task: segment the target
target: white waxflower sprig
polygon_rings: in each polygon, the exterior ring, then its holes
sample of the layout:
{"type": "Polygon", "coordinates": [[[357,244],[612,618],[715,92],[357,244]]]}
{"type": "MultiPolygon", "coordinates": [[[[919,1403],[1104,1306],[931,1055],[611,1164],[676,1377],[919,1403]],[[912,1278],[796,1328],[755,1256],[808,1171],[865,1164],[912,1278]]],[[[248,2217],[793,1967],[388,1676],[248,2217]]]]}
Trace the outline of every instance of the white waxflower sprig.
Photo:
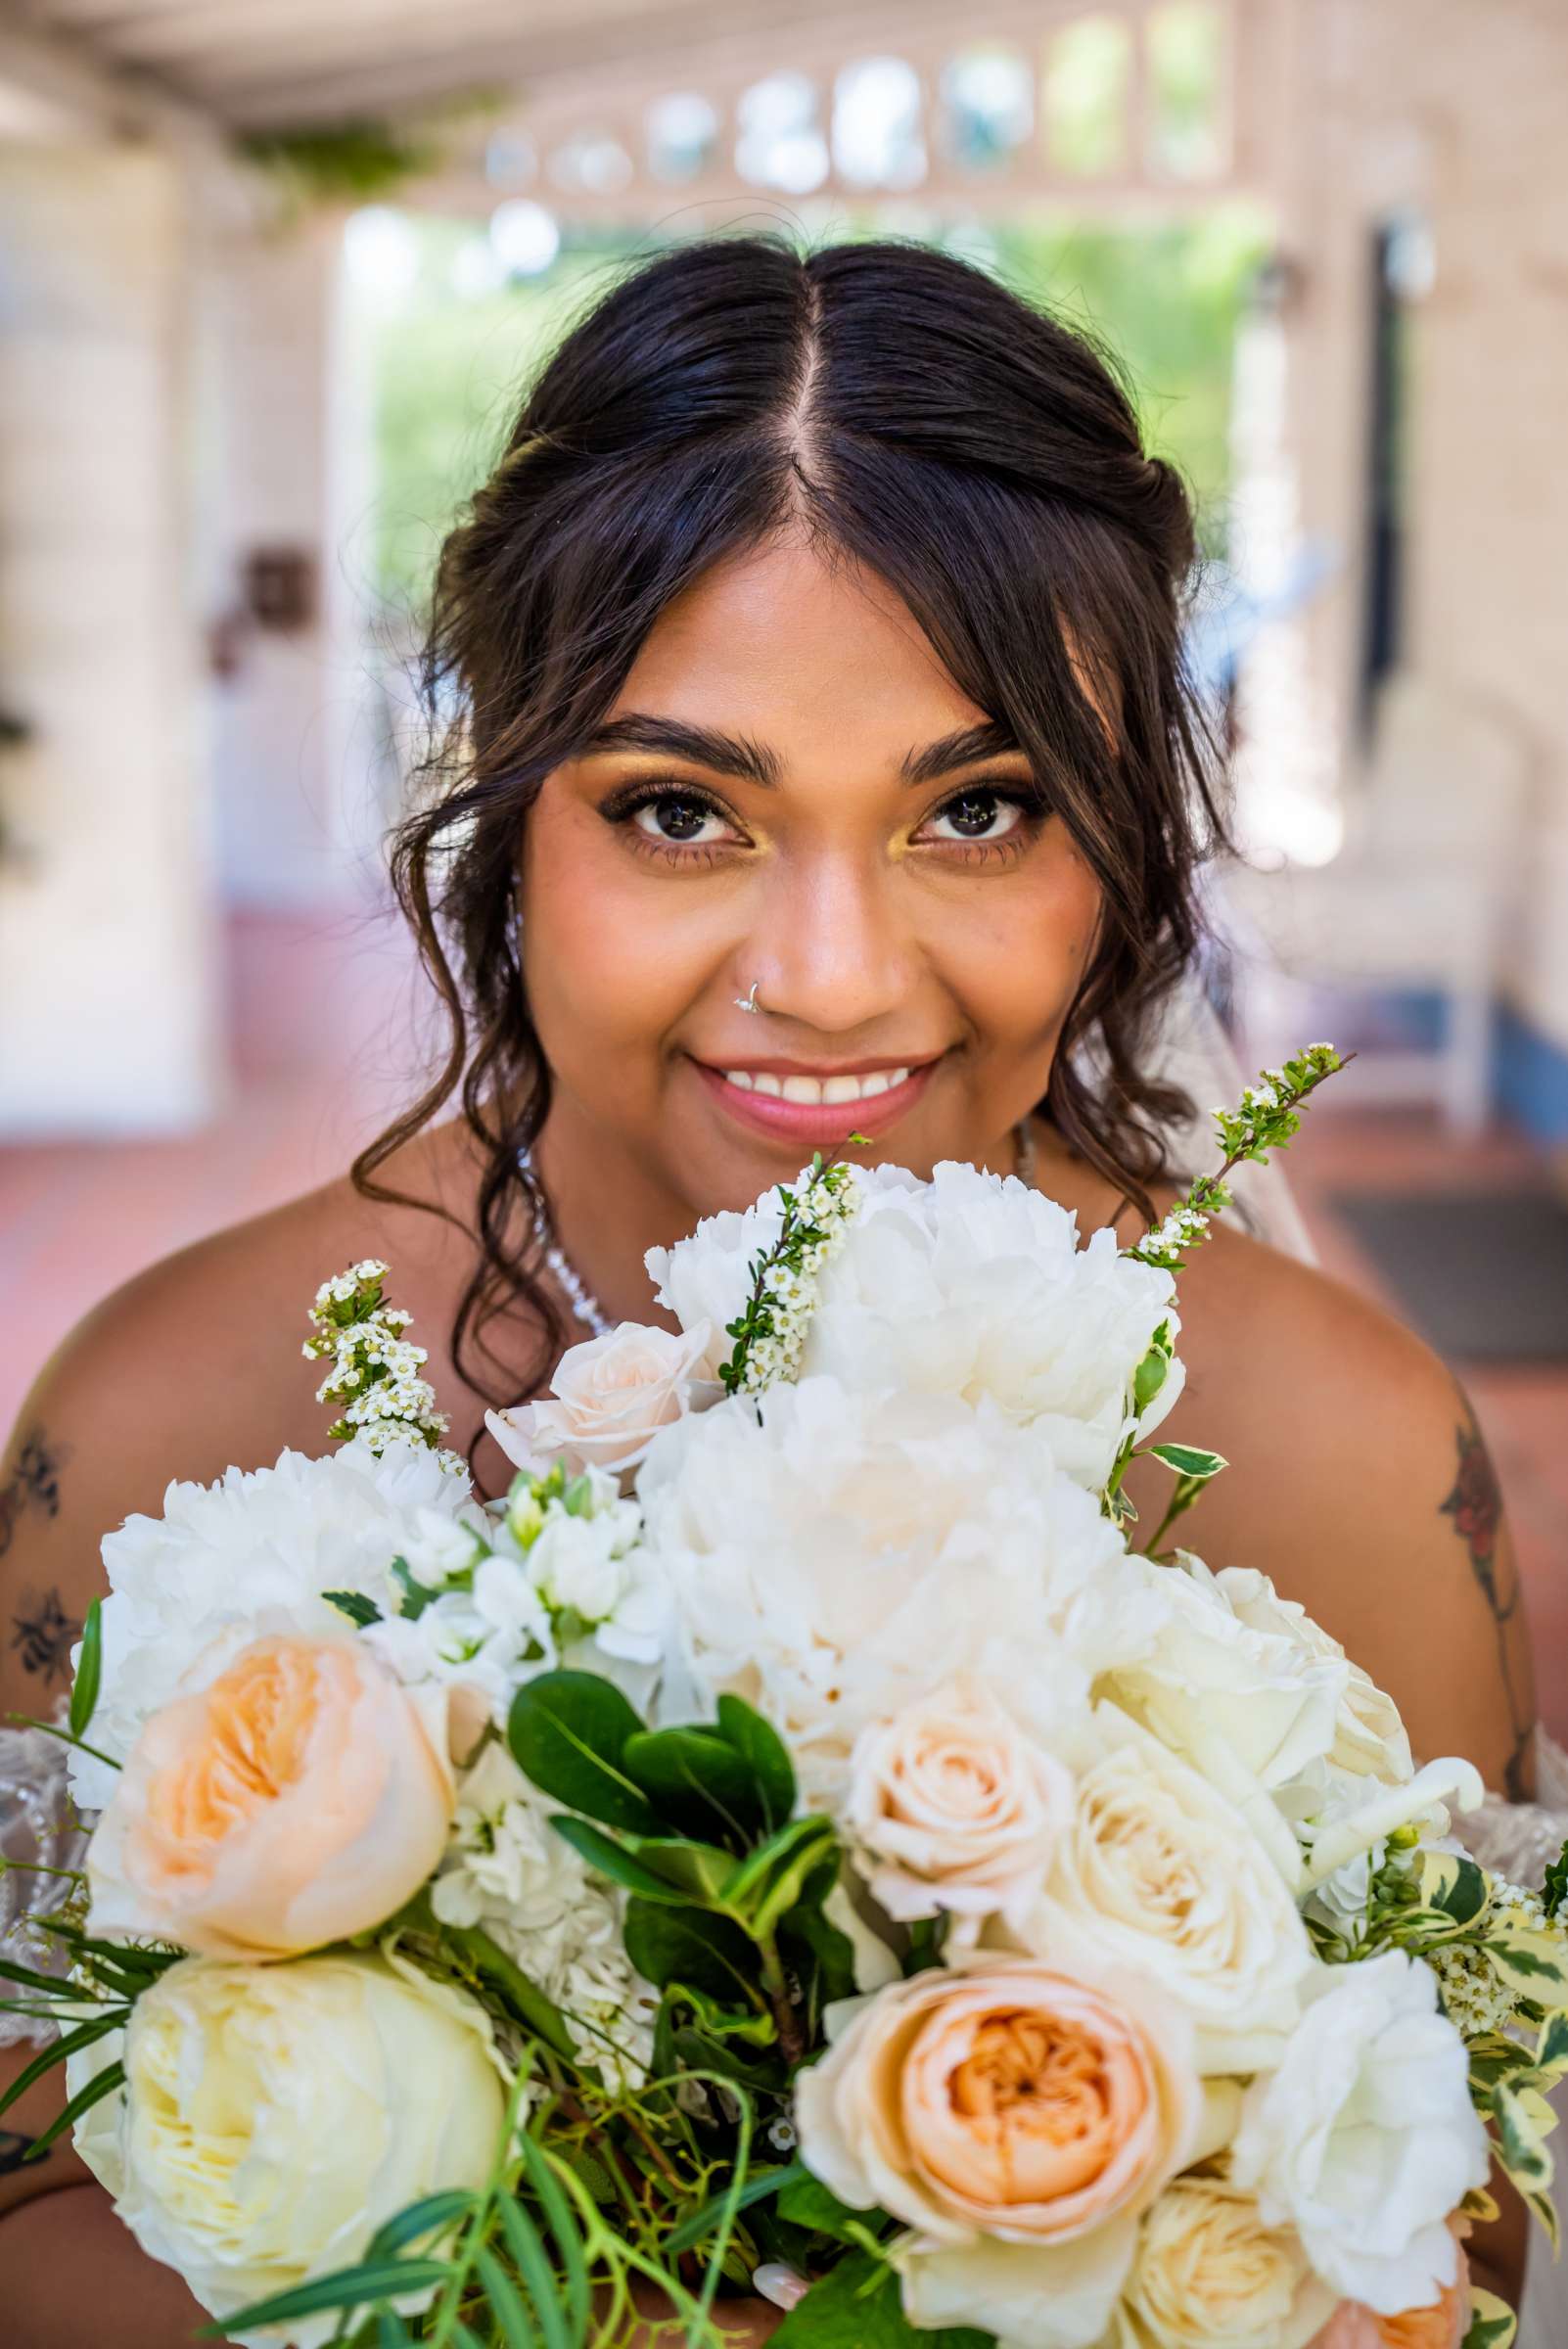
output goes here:
{"type": "Polygon", "coordinates": [[[1268,1070],[1244,1089],[1236,1110],[1218,1108],[1213,1112],[1222,1160],[1216,1173],[1198,1177],[1182,1200],[1127,1254],[1157,1268],[1177,1272],[1184,1267],[1186,1253],[1206,1239],[1213,1217],[1233,1202],[1226,1177],[1244,1161],[1264,1162],[1269,1150],[1286,1146],[1301,1128],[1300,1110],[1320,1083],[1346,1066],[1348,1059],[1328,1043],[1316,1043],[1285,1061],[1282,1068],[1268,1070]]]}
{"type": "Polygon", "coordinates": [[[367,1258],[320,1285],[308,1317],[318,1334],[302,1343],[303,1357],[332,1363],[316,1395],[319,1403],[339,1402],[342,1411],[327,1433],[336,1442],[358,1440],[379,1456],[395,1443],[419,1444],[438,1451],[442,1466],[455,1474],[466,1473],[462,1459],[439,1445],[449,1423],[424,1371],[429,1353],[402,1335],[413,1317],[404,1310],[386,1304],[383,1283],[389,1267],[385,1262],[367,1258]]]}
{"type": "Polygon", "coordinates": [[[778,1186],[783,1212],[778,1238],[752,1261],[752,1289],[741,1314],[725,1328],[735,1343],[732,1355],[717,1370],[727,1394],[759,1393],[780,1381],[793,1381],[799,1374],[821,1268],[841,1247],[860,1203],[853,1168],[842,1162],[825,1164],[819,1152],[797,1187],[778,1186]]]}

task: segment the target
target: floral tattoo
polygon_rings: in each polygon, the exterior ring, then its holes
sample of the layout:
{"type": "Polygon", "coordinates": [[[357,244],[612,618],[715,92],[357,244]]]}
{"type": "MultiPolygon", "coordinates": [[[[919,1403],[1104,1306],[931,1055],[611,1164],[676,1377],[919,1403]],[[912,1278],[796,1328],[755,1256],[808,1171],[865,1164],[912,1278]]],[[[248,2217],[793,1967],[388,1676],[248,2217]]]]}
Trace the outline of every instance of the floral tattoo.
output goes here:
{"type": "Polygon", "coordinates": [[[23,1515],[29,1507],[52,1519],[58,1515],[60,1504],[60,1474],[65,1455],[52,1445],[41,1427],[32,1429],[23,1441],[10,1475],[0,1487],[0,1559],[10,1550],[23,1515]]]}
{"type": "Polygon", "coordinates": [[[1457,1468],[1454,1485],[1439,1509],[1453,1518],[1455,1535],[1464,1543],[1472,1571],[1492,1617],[1509,1714],[1511,1748],[1503,1776],[1509,1800],[1526,1801],[1529,1793],[1525,1768],[1534,1723],[1516,1690],[1508,1647],[1508,1627],[1519,1610],[1520,1590],[1516,1569],[1509,1572],[1507,1591],[1502,1589],[1502,1498],[1497,1475],[1480,1429],[1466,1405],[1466,1418],[1456,1427],[1457,1468]]]}

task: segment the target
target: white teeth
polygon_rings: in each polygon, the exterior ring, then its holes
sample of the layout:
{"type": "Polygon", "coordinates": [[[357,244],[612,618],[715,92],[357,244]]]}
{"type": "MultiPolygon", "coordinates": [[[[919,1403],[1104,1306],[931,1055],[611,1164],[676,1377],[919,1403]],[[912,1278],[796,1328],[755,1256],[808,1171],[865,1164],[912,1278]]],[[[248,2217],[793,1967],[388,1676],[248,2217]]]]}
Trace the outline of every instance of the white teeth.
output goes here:
{"type": "Polygon", "coordinates": [[[873,1098],[907,1082],[911,1071],[904,1067],[860,1077],[842,1075],[823,1080],[795,1075],[782,1079],[774,1075],[737,1070],[722,1071],[725,1082],[739,1089],[808,1105],[843,1105],[856,1100],[873,1098]]]}

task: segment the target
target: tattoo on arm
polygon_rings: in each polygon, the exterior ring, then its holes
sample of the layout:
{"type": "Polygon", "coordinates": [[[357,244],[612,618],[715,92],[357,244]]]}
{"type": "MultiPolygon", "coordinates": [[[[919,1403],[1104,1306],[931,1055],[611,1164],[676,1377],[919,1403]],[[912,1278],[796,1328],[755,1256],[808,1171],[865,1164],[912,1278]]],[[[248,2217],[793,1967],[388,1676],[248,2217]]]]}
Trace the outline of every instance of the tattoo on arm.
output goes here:
{"type": "Polygon", "coordinates": [[[21,1443],[9,1475],[0,1486],[0,1559],[11,1549],[23,1516],[29,1509],[51,1520],[58,1516],[60,1505],[60,1473],[68,1455],[50,1441],[42,1427],[34,1427],[21,1443]]]}
{"type": "MultiPolygon", "coordinates": [[[[0,2126],[0,2176],[20,2170],[35,2140],[30,2136],[0,2126]]],[[[40,2162],[49,2157],[40,2155],[40,2162]]]]}
{"type": "Polygon", "coordinates": [[[1457,1465],[1454,1485],[1439,1509],[1453,1518],[1454,1535],[1464,1543],[1472,1572],[1492,1617],[1499,1660],[1509,1715],[1511,1746],[1504,1773],[1504,1788],[1511,1801],[1528,1800],[1526,1766],[1535,1724],[1528,1706],[1516,1688],[1508,1642],[1508,1629],[1521,1604],[1517,1569],[1506,1558],[1502,1537],[1503,1515],[1500,1489],[1485,1441],[1468,1404],[1463,1404],[1464,1418],[1456,1427],[1457,1465]]]}

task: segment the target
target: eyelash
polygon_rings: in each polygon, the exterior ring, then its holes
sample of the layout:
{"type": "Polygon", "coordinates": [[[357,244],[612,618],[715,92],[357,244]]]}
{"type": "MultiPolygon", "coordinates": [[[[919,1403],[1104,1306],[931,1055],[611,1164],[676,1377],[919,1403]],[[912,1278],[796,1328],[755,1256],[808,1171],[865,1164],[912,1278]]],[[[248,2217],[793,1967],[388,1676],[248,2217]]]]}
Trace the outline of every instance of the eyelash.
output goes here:
{"type": "MultiPolygon", "coordinates": [[[[625,832],[631,850],[677,868],[715,864],[735,843],[683,844],[659,840],[635,827],[634,818],[641,809],[670,800],[679,800],[742,831],[738,818],[711,792],[675,776],[644,779],[612,793],[600,805],[600,814],[612,825],[625,832]]],[[[986,796],[1018,809],[1022,820],[1013,830],[995,840],[935,842],[947,859],[970,866],[1018,860],[1051,811],[1043,795],[1010,777],[991,784],[983,778],[966,784],[929,811],[923,821],[929,823],[966,799],[986,796]]]]}

